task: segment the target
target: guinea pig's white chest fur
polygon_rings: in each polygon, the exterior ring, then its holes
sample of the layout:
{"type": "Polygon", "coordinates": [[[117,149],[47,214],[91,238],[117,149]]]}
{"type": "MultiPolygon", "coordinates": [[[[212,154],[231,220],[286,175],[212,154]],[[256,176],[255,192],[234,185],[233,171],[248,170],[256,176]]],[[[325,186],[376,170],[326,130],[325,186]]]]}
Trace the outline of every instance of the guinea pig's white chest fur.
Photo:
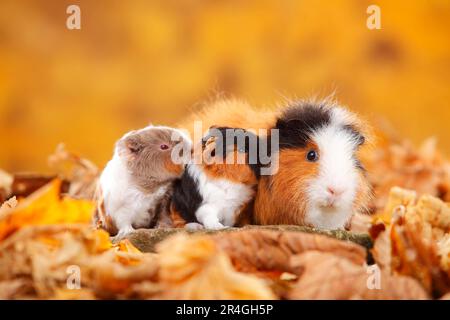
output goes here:
{"type": "Polygon", "coordinates": [[[207,176],[197,164],[191,164],[187,169],[191,177],[196,181],[198,190],[203,199],[195,214],[199,222],[207,229],[220,229],[226,226],[230,227],[234,225],[241,208],[253,198],[255,192],[253,188],[243,183],[234,182],[223,178],[212,178],[207,176]]]}
{"type": "Polygon", "coordinates": [[[149,193],[145,193],[132,184],[129,173],[119,157],[115,155],[105,168],[100,178],[100,186],[102,191],[105,210],[106,214],[112,218],[118,230],[118,238],[130,232],[135,228],[146,227],[150,224],[152,217],[149,212],[150,208],[154,207],[167,191],[168,185],[163,185],[159,187],[153,192],[149,193]]]}

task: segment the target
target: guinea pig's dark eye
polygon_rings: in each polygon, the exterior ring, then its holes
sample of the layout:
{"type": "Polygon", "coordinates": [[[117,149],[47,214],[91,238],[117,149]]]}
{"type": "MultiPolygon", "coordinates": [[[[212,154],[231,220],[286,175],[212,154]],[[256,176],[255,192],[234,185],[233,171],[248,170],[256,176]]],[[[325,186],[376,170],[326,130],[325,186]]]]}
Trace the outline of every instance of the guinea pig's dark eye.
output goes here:
{"type": "Polygon", "coordinates": [[[315,150],[312,150],[308,151],[308,152],[306,157],[308,161],[313,162],[317,161],[318,159],[318,155],[316,151],[315,150]]]}
{"type": "Polygon", "coordinates": [[[165,150],[169,149],[169,146],[166,144],[161,144],[160,147],[161,150],[165,150]]]}

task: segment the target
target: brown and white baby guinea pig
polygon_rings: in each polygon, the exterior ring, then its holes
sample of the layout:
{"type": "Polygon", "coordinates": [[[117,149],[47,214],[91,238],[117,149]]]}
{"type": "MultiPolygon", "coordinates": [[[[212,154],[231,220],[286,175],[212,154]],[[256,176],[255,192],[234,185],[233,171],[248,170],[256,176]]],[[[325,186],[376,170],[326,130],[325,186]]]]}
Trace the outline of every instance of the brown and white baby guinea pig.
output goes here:
{"type": "Polygon", "coordinates": [[[173,181],[180,177],[184,170],[185,158],[189,158],[191,150],[191,140],[180,130],[163,126],[155,126],[151,125],[142,129],[129,132],[122,137],[116,144],[113,157],[108,163],[103,171],[99,180],[99,205],[95,217],[96,225],[105,229],[120,238],[137,228],[161,227],[170,225],[169,208],[173,181]]]}
{"type": "Polygon", "coordinates": [[[365,144],[370,131],[357,116],[346,109],[330,102],[295,102],[282,110],[277,117],[275,127],[279,134],[278,171],[271,175],[261,177],[255,202],[254,220],[259,224],[288,224],[307,225],[318,228],[329,229],[343,229],[348,225],[353,213],[364,211],[371,193],[365,170],[358,158],[361,147],[365,144]]]}

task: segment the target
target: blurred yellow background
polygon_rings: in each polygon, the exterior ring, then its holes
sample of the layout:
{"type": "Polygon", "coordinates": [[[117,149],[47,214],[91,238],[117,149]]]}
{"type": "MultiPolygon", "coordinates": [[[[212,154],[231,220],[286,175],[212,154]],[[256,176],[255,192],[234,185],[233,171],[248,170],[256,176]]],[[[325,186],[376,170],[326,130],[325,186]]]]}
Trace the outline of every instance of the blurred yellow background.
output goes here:
{"type": "Polygon", "coordinates": [[[111,157],[114,141],[126,131],[144,126],[149,122],[173,125],[199,104],[221,93],[246,99],[257,106],[269,106],[281,101],[285,97],[323,96],[335,92],[338,99],[376,122],[380,117],[388,120],[399,133],[417,143],[431,135],[438,136],[440,148],[450,155],[450,42],[450,0],[385,1],[341,0],[283,0],[211,1],[189,0],[129,1],[97,0],[93,1],[1,0],[0,8],[0,168],[12,171],[46,171],[46,159],[59,142],[65,142],[68,148],[92,160],[101,166],[111,157]],[[66,25],[66,7],[77,3],[81,9],[81,30],[67,30],[66,25]],[[369,30],[366,26],[367,8],[372,3],[381,7],[381,30],[369,30]]]}

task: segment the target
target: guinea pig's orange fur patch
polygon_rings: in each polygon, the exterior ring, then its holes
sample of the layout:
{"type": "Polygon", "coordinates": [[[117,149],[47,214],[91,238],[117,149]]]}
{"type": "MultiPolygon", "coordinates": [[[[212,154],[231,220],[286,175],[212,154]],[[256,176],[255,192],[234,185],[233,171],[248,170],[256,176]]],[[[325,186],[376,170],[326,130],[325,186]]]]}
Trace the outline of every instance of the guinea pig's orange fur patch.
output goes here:
{"type": "Polygon", "coordinates": [[[256,224],[296,224],[300,225],[304,223],[307,199],[305,198],[307,185],[309,181],[317,176],[319,171],[318,162],[310,162],[306,160],[306,154],[311,149],[318,149],[314,143],[310,143],[305,149],[285,149],[280,151],[279,156],[279,170],[275,175],[261,177],[255,201],[254,219],[256,224]]]}
{"type": "Polygon", "coordinates": [[[202,110],[195,113],[182,122],[178,124],[178,127],[188,130],[192,138],[194,135],[194,121],[201,121],[203,130],[202,134],[208,130],[211,126],[224,127],[229,127],[247,129],[252,129],[256,130],[261,129],[269,129],[273,127],[276,121],[276,117],[278,113],[270,110],[258,110],[247,103],[243,101],[235,99],[231,99],[227,100],[219,100],[208,105],[202,110]]]}
{"type": "Polygon", "coordinates": [[[184,165],[182,164],[175,164],[169,156],[165,161],[164,164],[164,166],[168,172],[175,174],[173,175],[181,176],[183,172],[184,168],[184,165]]]}
{"type": "Polygon", "coordinates": [[[248,164],[248,155],[243,154],[236,151],[228,153],[226,157],[223,161],[223,163],[215,163],[210,165],[204,164],[202,167],[204,171],[207,176],[213,179],[217,179],[222,178],[233,182],[246,184],[247,185],[257,185],[257,179],[254,173],[251,169],[248,164]]]}
{"type": "Polygon", "coordinates": [[[111,216],[107,215],[106,215],[104,203],[103,198],[99,195],[101,195],[100,187],[96,191],[95,200],[97,201],[97,205],[96,209],[94,213],[94,217],[95,227],[98,229],[103,229],[108,232],[111,236],[113,236],[117,234],[118,230],[111,216]]]}
{"type": "Polygon", "coordinates": [[[181,214],[175,209],[173,203],[172,203],[170,207],[170,219],[172,220],[172,224],[174,228],[182,228],[186,225],[186,221],[182,218],[181,214]]]}

